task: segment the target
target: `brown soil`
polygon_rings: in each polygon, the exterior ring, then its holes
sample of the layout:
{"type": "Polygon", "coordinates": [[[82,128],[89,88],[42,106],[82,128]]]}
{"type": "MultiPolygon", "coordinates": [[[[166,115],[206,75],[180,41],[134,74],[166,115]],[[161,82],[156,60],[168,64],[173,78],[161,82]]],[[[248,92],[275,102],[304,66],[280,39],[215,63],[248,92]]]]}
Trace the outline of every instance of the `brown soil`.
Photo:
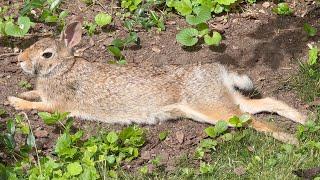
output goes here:
{"type": "MultiPolygon", "coordinates": [[[[300,16],[312,7],[305,4],[290,4],[297,9],[295,15],[286,17],[274,15],[271,11],[273,4],[267,8],[262,7],[262,2],[255,5],[248,6],[243,5],[236,8],[244,10],[238,14],[236,9],[230,14],[217,17],[209,23],[212,28],[217,29],[223,33],[224,39],[221,46],[212,48],[199,44],[192,48],[183,48],[176,42],[175,37],[179,28],[186,26],[184,20],[177,16],[170,16],[166,21],[167,30],[163,32],[157,32],[153,30],[149,32],[142,31],[138,32],[141,42],[141,47],[129,48],[124,51],[127,61],[144,66],[160,66],[164,64],[184,64],[200,62],[204,63],[219,62],[238,72],[247,74],[251,77],[262,96],[273,96],[297,108],[302,112],[306,112],[306,106],[288,86],[288,79],[297,72],[298,61],[304,59],[308,49],[306,43],[319,40],[319,34],[314,38],[308,38],[302,27],[305,22],[319,28],[320,9],[313,9],[303,17],[300,16]]],[[[207,125],[184,119],[180,120],[170,121],[154,126],[144,125],[147,130],[147,142],[142,151],[142,157],[125,167],[129,168],[133,165],[142,164],[157,155],[163,156],[166,161],[168,170],[174,166],[175,159],[184,154],[192,154],[200,139],[205,136],[203,130],[207,125]],[[170,131],[169,136],[165,141],[159,142],[158,134],[163,131],[170,131]],[[177,140],[179,134],[184,136],[182,141],[177,140]]],[[[23,39],[0,39],[0,107],[8,111],[8,116],[0,119],[0,127],[5,124],[6,120],[18,112],[8,105],[5,97],[16,94],[26,91],[17,85],[22,79],[34,83],[34,79],[24,74],[17,64],[17,57],[2,55],[14,52],[14,48],[24,49],[41,37],[36,35],[44,32],[53,30],[55,28],[39,24],[30,35],[23,39]]],[[[94,46],[88,49],[83,53],[83,57],[91,61],[98,61],[103,63],[112,58],[106,50],[106,45],[116,37],[122,37],[126,34],[119,21],[117,21],[110,32],[102,32],[93,37],[94,46]]],[[[49,134],[44,137],[37,139],[37,145],[44,154],[49,154],[52,150],[55,140],[59,135],[60,131],[57,127],[47,126],[38,117],[36,111],[27,112],[34,131],[46,130],[49,134]]],[[[84,129],[88,137],[101,129],[121,129],[122,125],[112,125],[82,120],[77,120],[74,127],[84,129]]],[[[70,0],[63,7],[76,15],[81,7],[84,10],[85,6],[77,0],[70,0]]],[[[101,6],[97,5],[88,9],[82,16],[92,19],[94,14],[103,10],[101,6]]],[[[283,118],[273,115],[274,121],[280,121],[284,129],[291,129],[294,124],[283,118]]],[[[89,37],[85,36],[81,48],[89,44],[89,37]]],[[[260,113],[259,118],[266,119],[271,116],[260,113]]],[[[6,156],[0,152],[0,158],[6,160],[6,156]]],[[[101,0],[102,5],[107,2],[101,0]]]]}

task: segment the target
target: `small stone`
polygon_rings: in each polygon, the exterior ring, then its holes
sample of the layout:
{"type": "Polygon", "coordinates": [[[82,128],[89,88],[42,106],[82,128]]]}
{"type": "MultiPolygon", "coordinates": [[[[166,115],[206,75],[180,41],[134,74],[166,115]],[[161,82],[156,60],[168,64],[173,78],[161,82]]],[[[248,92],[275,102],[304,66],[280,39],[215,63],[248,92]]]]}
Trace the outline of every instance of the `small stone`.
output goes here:
{"type": "Polygon", "coordinates": [[[264,2],[262,5],[263,8],[269,8],[270,6],[270,2],[264,2]]]}
{"type": "Polygon", "coordinates": [[[234,169],[234,173],[239,176],[240,176],[246,173],[246,169],[242,166],[240,166],[234,169]]]}
{"type": "Polygon", "coordinates": [[[176,23],[176,21],[167,21],[166,24],[169,25],[175,25],[176,23]]]}
{"type": "Polygon", "coordinates": [[[160,157],[161,163],[167,163],[169,159],[169,154],[166,152],[164,152],[159,155],[160,157]]]}
{"type": "Polygon", "coordinates": [[[9,101],[4,101],[3,105],[6,106],[10,105],[9,101]]]}
{"type": "Polygon", "coordinates": [[[151,159],[151,156],[150,151],[145,151],[141,153],[141,158],[145,160],[147,160],[151,159]]]}
{"type": "Polygon", "coordinates": [[[248,146],[247,148],[250,152],[254,152],[255,150],[256,149],[252,146],[248,146]]]}
{"type": "Polygon", "coordinates": [[[18,47],[14,47],[13,52],[16,53],[20,52],[20,49],[18,47]]]}
{"type": "Polygon", "coordinates": [[[35,137],[39,138],[43,138],[48,137],[49,133],[45,130],[38,129],[34,131],[34,133],[35,137]]]}
{"type": "Polygon", "coordinates": [[[31,114],[36,115],[38,111],[36,110],[31,110],[31,114]]]}
{"type": "Polygon", "coordinates": [[[261,9],[258,11],[263,14],[267,13],[264,11],[266,10],[261,9]]]}
{"type": "Polygon", "coordinates": [[[157,47],[155,46],[151,48],[152,50],[153,51],[157,53],[160,53],[162,51],[157,47]]]}
{"type": "Polygon", "coordinates": [[[184,140],[184,133],[182,131],[178,131],[175,133],[176,137],[176,138],[180,144],[182,144],[184,140]]]}

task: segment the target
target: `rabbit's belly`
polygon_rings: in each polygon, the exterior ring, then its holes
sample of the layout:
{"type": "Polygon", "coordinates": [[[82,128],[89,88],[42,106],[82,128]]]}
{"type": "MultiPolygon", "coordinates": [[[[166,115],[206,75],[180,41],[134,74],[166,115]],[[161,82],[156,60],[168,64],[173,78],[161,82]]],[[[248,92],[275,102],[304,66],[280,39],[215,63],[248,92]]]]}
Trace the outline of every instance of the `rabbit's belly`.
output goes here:
{"type": "Polygon", "coordinates": [[[102,114],[98,114],[82,112],[71,112],[70,116],[76,117],[80,118],[84,120],[90,120],[99,121],[107,123],[128,124],[134,123],[143,124],[155,124],[160,122],[163,121],[171,119],[175,119],[181,116],[181,115],[173,111],[157,110],[158,111],[153,111],[143,112],[143,111],[132,113],[134,112],[128,113],[129,112],[124,113],[108,114],[110,115],[102,114]]]}

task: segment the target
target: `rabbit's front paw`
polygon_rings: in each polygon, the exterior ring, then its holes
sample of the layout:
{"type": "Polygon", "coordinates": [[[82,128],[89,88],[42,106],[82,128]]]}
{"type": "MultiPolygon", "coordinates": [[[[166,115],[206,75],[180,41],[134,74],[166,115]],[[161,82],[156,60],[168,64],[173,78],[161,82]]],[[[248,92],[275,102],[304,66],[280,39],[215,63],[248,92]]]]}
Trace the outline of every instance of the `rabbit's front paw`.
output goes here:
{"type": "Polygon", "coordinates": [[[16,97],[10,96],[9,95],[8,100],[9,102],[11,106],[12,106],[17,110],[27,110],[32,109],[32,108],[29,101],[24,100],[16,97]]]}

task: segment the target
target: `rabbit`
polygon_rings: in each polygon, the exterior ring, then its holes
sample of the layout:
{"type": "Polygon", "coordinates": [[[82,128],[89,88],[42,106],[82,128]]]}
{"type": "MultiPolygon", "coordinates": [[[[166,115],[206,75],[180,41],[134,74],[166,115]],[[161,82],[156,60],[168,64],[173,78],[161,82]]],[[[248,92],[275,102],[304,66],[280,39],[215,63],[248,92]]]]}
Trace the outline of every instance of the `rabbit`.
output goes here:
{"type": "MultiPolygon", "coordinates": [[[[29,110],[34,109],[39,111],[54,112],[70,112],[70,116],[88,120],[94,120],[109,123],[115,123],[128,124],[132,123],[147,124],[154,124],[162,121],[184,117],[200,122],[214,124],[221,120],[227,120],[234,115],[239,116],[245,113],[254,114],[261,112],[273,112],[299,123],[304,124],[306,120],[306,116],[300,113],[295,109],[282,102],[269,97],[260,99],[251,99],[242,95],[239,90],[250,90],[254,89],[253,83],[248,76],[230,72],[223,66],[217,63],[206,64],[174,65],[165,65],[161,67],[142,67],[131,65],[124,66],[99,63],[91,63],[80,57],[75,57],[73,49],[81,40],[82,32],[82,18],[77,17],[67,25],[59,40],[51,38],[43,38],[25,50],[17,57],[23,71],[37,77],[35,90],[22,93],[17,97],[9,96],[8,101],[16,110],[29,110]],[[38,102],[34,99],[42,99],[38,102]]],[[[252,119],[251,126],[258,131],[268,133],[280,141],[296,144],[297,140],[293,135],[283,132],[268,123],[252,119]]]]}

